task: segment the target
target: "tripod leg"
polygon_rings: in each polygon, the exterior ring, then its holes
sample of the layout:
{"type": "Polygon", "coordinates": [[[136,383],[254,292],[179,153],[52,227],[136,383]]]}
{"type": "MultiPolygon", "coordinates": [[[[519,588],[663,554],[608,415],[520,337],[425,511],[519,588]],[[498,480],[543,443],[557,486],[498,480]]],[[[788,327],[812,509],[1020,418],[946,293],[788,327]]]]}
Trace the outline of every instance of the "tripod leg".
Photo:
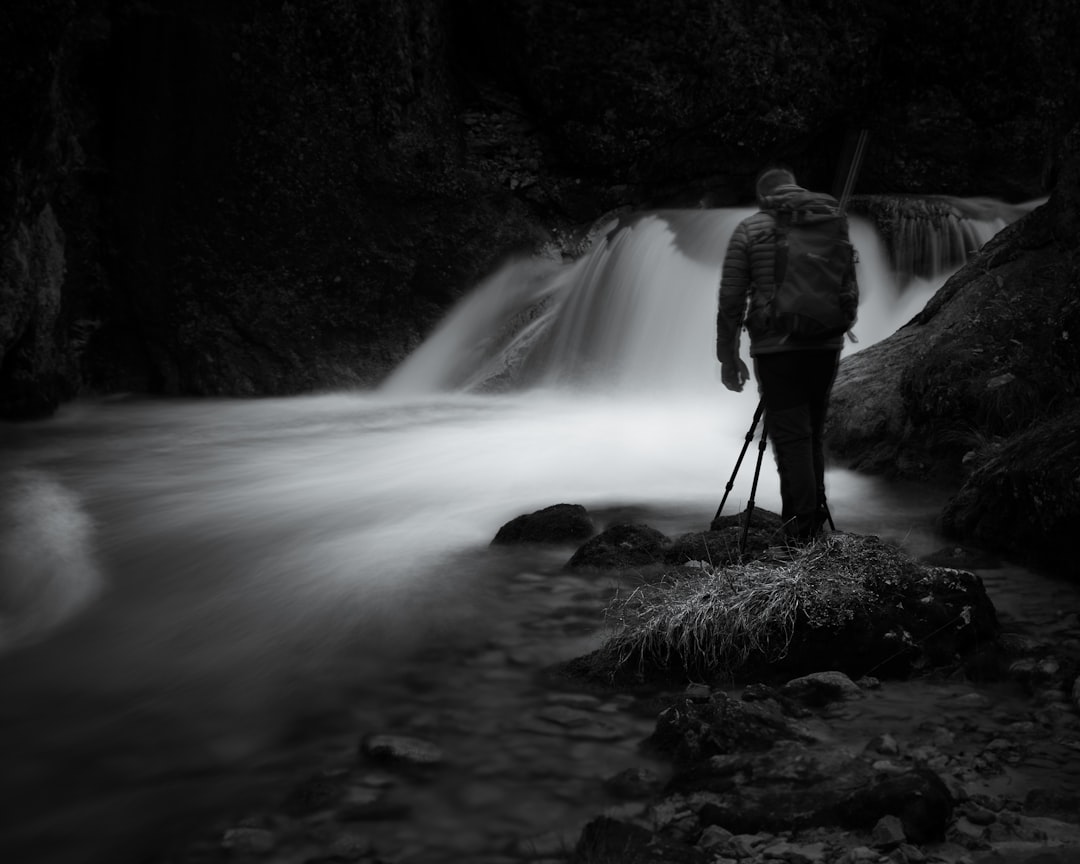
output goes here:
{"type": "Polygon", "coordinates": [[[745,554],[748,535],[755,504],[755,499],[763,458],[767,443],[767,427],[763,427],[762,435],[759,440],[757,461],[751,489],[751,493],[748,501],[744,525],[740,543],[740,555],[745,554]]]}
{"type": "Polygon", "coordinates": [[[713,519],[714,523],[719,518],[734,484],[737,475],[748,448],[754,437],[755,431],[763,412],[764,406],[763,401],[759,401],[749,430],[745,437],[744,444],[735,464],[732,474],[726,486],[724,495],[713,519]]]}

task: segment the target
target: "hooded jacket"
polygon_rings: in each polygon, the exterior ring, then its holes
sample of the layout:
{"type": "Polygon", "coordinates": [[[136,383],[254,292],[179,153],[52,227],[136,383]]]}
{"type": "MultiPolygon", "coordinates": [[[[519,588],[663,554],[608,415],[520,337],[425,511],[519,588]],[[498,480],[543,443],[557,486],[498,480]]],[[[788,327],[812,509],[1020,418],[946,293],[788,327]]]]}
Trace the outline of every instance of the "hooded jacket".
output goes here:
{"type": "MultiPolygon", "coordinates": [[[[783,185],[762,202],[763,209],[742,221],[736,228],[729,243],[722,268],[717,317],[717,357],[723,364],[738,357],[740,332],[745,322],[750,337],[750,356],[790,351],[814,349],[839,351],[843,346],[843,335],[819,341],[791,341],[785,334],[769,329],[764,313],[765,305],[775,292],[776,221],[770,210],[783,206],[808,195],[807,190],[795,185],[783,185]]],[[[853,266],[841,290],[840,302],[854,313],[858,303],[858,287],[853,266]]],[[[829,206],[838,207],[838,203],[828,196],[813,196],[829,206]]]]}

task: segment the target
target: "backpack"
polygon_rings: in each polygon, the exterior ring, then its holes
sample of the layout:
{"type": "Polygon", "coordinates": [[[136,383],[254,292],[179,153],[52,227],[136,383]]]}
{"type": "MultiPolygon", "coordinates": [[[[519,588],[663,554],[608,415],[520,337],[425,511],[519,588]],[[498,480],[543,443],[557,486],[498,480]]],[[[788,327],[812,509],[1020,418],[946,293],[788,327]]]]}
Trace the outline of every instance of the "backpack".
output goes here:
{"type": "Polygon", "coordinates": [[[840,302],[845,280],[855,264],[855,250],[849,240],[847,219],[831,196],[803,192],[797,196],[785,196],[772,207],[763,208],[774,217],[776,254],[774,267],[775,289],[773,295],[766,303],[766,313],[770,328],[793,341],[823,341],[849,332],[855,320],[854,309],[845,310],[840,302]]]}

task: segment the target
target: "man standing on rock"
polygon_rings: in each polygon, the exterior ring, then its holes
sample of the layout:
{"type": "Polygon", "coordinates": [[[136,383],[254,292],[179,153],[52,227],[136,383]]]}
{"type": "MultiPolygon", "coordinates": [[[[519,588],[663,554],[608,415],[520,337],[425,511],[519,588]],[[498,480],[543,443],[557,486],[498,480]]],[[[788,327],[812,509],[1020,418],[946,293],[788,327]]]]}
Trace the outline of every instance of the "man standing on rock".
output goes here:
{"type": "Polygon", "coordinates": [[[829,195],[810,192],[797,185],[792,171],[774,166],[761,172],[755,188],[760,210],[737,225],[727,249],[721,276],[717,321],[717,358],[722,365],[721,380],[730,391],[741,392],[750,372],[739,356],[740,331],[745,322],[750,341],[750,354],[765,410],[765,427],[772,443],[779,475],[785,536],[798,543],[813,540],[828,517],[825,497],[823,431],[829,398],[846,332],[855,321],[858,299],[854,251],[848,239],[847,221],[837,201],[829,195]]]}

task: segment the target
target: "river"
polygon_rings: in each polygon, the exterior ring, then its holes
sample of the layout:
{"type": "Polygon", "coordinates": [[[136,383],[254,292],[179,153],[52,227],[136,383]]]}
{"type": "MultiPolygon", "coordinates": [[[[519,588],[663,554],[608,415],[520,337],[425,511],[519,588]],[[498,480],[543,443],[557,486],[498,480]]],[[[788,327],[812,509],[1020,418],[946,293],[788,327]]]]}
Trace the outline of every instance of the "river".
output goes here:
{"type": "MultiPolygon", "coordinates": [[[[718,382],[710,345],[717,261],[692,253],[693,232],[655,214],[615,234],[604,248],[575,262],[513,261],[469,296],[425,346],[378,390],[252,400],[166,400],[127,396],[74,402],[46,421],[0,425],[0,683],[0,860],[7,862],[137,862],[241,803],[272,800],[330,737],[356,725],[369,730],[470,698],[476,711],[514,717],[537,692],[525,673],[473,679],[457,661],[443,668],[430,660],[511,641],[535,660],[565,659],[597,642],[600,624],[579,623],[554,639],[528,629],[551,598],[590,590],[586,580],[557,575],[571,548],[542,553],[489,548],[498,527],[517,515],[562,502],[584,504],[600,524],[621,517],[647,522],[671,536],[708,527],[754,411],[754,395],[727,393],[718,382]],[[529,385],[493,391],[509,369],[522,372],[529,385]]],[[[917,485],[889,483],[834,467],[828,473],[831,507],[838,529],[882,535],[921,555],[944,544],[934,528],[942,493],[917,485]]],[[[863,295],[857,351],[901,324],[948,274],[900,287],[872,230],[855,223],[863,295]]],[[[1067,587],[1013,567],[988,578],[1006,615],[1036,631],[1077,598],[1067,587]]],[[[766,458],[756,504],[780,510],[772,459],[766,458]]],[[[548,811],[520,803],[523,830],[541,831],[548,811]]],[[[748,494],[750,468],[745,466],[727,509],[740,510],[748,494]]],[[[722,236],[739,214],[734,210],[709,223],[722,236]]],[[[629,749],[613,761],[635,762],[629,749]]]]}

